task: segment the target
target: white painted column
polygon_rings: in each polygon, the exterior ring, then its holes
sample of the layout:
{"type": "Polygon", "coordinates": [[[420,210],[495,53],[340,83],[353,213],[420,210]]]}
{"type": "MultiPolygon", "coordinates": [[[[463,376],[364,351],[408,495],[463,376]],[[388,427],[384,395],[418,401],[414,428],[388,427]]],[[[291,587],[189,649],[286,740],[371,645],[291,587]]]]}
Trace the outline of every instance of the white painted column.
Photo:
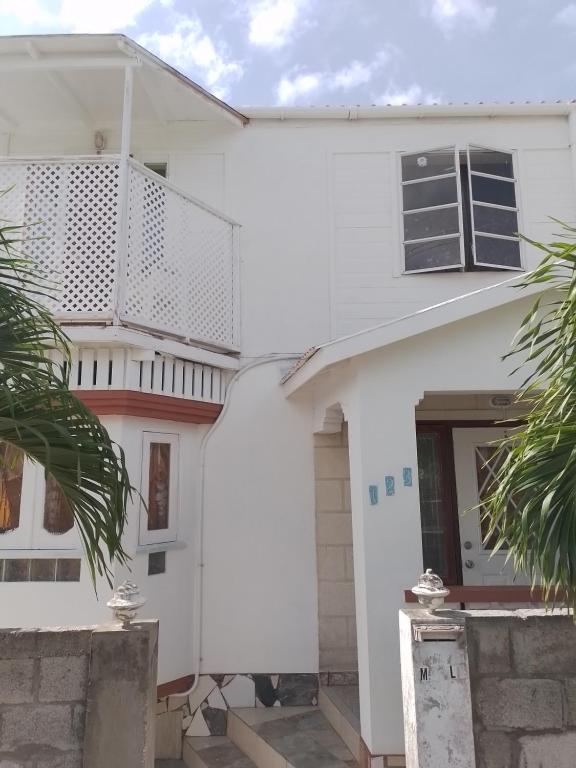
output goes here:
{"type": "MultiPolygon", "coordinates": [[[[404,754],[398,615],[398,610],[403,604],[403,591],[414,584],[422,569],[421,527],[419,505],[415,419],[414,407],[419,397],[406,381],[392,381],[384,371],[371,370],[371,366],[364,364],[345,410],[349,433],[356,609],[362,738],[372,755],[404,754]],[[386,477],[394,480],[394,490],[386,492],[386,477]],[[370,495],[370,486],[377,486],[377,504],[370,495]],[[412,486],[405,484],[404,471],[411,476],[412,486]]],[[[382,765],[376,759],[372,765],[382,765]]]]}

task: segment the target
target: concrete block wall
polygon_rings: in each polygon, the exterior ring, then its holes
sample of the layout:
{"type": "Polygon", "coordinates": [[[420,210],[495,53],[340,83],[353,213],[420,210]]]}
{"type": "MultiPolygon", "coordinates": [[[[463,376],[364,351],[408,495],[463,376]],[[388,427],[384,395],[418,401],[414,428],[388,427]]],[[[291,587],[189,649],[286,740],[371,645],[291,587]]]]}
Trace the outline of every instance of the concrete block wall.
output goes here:
{"type": "Polygon", "coordinates": [[[109,768],[152,768],[154,751],[153,735],[156,683],[157,622],[145,622],[126,629],[115,626],[60,629],[18,630],[0,630],[0,767],[7,768],[94,768],[105,765],[109,768]]]}
{"type": "Polygon", "coordinates": [[[320,671],[357,671],[357,658],[351,508],[347,426],[344,422],[341,432],[331,434],[315,434],[316,537],[318,590],[320,671]]]}
{"type": "Polygon", "coordinates": [[[512,611],[472,613],[466,617],[466,624],[477,768],[572,768],[576,763],[576,626],[571,616],[531,611],[512,611]]]}

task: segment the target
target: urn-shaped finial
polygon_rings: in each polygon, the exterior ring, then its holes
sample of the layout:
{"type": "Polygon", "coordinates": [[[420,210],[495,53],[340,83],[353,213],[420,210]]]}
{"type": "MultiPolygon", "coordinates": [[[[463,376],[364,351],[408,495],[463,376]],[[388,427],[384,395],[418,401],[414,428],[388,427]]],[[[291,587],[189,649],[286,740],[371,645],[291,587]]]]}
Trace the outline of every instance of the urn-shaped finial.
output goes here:
{"type": "Polygon", "coordinates": [[[419,577],[418,582],[411,590],[413,594],[417,596],[419,604],[432,613],[444,604],[445,599],[451,591],[445,587],[441,578],[430,569],[427,569],[426,572],[419,577]]]}
{"type": "Polygon", "coordinates": [[[111,599],[107,602],[107,606],[112,610],[115,619],[121,622],[125,626],[129,626],[130,622],[134,620],[139,609],[146,603],[146,599],[140,593],[138,586],[134,583],[130,581],[126,581],[116,589],[111,599]]]}

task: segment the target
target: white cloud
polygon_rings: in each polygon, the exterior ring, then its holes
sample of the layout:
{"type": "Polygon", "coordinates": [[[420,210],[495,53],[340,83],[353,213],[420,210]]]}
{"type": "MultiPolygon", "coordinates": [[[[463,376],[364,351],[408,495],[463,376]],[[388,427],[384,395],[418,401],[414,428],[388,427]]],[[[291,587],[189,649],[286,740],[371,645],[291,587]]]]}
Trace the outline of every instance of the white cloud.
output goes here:
{"type": "Polygon", "coordinates": [[[444,32],[449,33],[459,24],[472,26],[481,31],[485,31],[491,26],[496,14],[496,6],[489,5],[483,0],[425,0],[425,12],[444,32]]]}
{"type": "Polygon", "coordinates": [[[554,22],[560,24],[570,27],[576,27],[576,4],[572,3],[566,6],[555,15],[553,19],[554,22]]]}
{"type": "Polygon", "coordinates": [[[55,32],[92,33],[109,32],[132,26],[136,23],[137,18],[154,0],[76,0],[63,0],[50,11],[47,3],[40,0],[0,0],[0,15],[4,32],[5,23],[23,25],[23,30],[36,29],[49,30],[55,32]]]}
{"type": "Polygon", "coordinates": [[[424,104],[429,105],[443,102],[440,96],[425,92],[419,84],[413,84],[405,89],[398,89],[391,87],[385,92],[373,99],[375,104],[396,106],[420,104],[424,104]]]}
{"type": "Polygon", "coordinates": [[[310,73],[299,73],[292,77],[286,76],[279,83],[276,91],[277,103],[281,105],[294,104],[299,98],[321,92],[345,91],[371,82],[375,74],[385,67],[391,57],[387,51],[380,51],[371,62],[363,62],[355,60],[348,65],[338,70],[310,73]]]}
{"type": "Polygon", "coordinates": [[[303,15],[309,4],[309,0],[257,0],[248,5],[249,23],[249,41],[254,45],[274,49],[280,48],[289,43],[297,32],[299,24],[303,21],[303,15]]]}
{"type": "Polygon", "coordinates": [[[186,71],[192,70],[218,97],[225,97],[229,83],[240,78],[243,73],[243,67],[239,62],[228,59],[221,46],[217,46],[204,31],[200,21],[196,18],[181,17],[170,33],[146,33],[140,36],[138,42],[156,53],[163,59],[186,71]]]}
{"type": "MultiPolygon", "coordinates": [[[[13,22],[20,24],[27,24],[37,27],[51,26],[55,21],[55,16],[43,7],[43,4],[37,0],[0,0],[0,16],[8,17],[13,22]]],[[[7,33],[3,29],[3,34],[7,33]]]]}

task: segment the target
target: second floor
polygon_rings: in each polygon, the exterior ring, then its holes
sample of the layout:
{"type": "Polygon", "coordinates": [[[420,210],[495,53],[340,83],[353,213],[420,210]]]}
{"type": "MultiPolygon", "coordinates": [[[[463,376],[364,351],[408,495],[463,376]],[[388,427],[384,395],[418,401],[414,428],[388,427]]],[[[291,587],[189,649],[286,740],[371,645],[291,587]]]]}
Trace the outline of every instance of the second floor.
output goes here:
{"type": "Polygon", "coordinates": [[[326,340],[367,328],[517,275],[537,265],[541,254],[517,234],[538,240],[551,239],[560,229],[551,218],[575,222],[576,113],[570,104],[260,109],[232,110],[120,35],[99,39],[22,39],[2,54],[15,89],[29,93],[0,114],[0,189],[13,188],[0,199],[1,217],[34,225],[27,248],[62,286],[52,308],[66,322],[119,323],[231,354],[295,353],[326,340]]]}

